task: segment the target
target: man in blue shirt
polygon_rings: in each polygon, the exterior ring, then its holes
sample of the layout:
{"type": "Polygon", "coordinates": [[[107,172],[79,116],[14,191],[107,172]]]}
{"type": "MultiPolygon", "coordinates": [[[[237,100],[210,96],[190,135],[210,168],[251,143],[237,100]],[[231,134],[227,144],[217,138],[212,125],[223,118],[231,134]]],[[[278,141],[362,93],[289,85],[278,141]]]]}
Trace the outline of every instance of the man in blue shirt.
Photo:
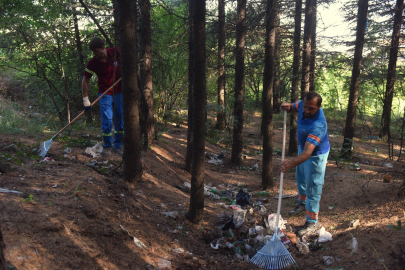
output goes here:
{"type": "Polygon", "coordinates": [[[298,137],[299,147],[298,156],[290,161],[285,160],[281,164],[281,171],[286,172],[290,169],[296,167],[296,179],[299,197],[297,206],[289,212],[290,216],[299,214],[306,210],[306,221],[303,227],[298,233],[299,236],[315,232],[320,226],[318,219],[319,206],[321,197],[327,160],[329,152],[330,146],[328,138],[327,127],[325,116],[321,107],[322,102],[322,98],[318,93],[310,91],[304,95],[304,99],[295,103],[282,103],[281,108],[289,113],[298,113],[298,118],[297,122],[298,128],[298,137]]]}

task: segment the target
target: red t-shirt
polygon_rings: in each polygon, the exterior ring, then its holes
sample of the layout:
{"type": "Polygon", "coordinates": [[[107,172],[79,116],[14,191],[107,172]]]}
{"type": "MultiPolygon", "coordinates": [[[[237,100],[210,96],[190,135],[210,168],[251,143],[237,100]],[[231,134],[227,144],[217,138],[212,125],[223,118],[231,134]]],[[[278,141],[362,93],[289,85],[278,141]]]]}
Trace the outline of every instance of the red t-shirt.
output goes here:
{"type": "MultiPolygon", "coordinates": [[[[99,58],[95,57],[91,58],[88,62],[85,69],[84,76],[90,78],[95,74],[98,78],[98,85],[100,94],[104,93],[113,83],[114,77],[114,66],[116,66],[115,71],[115,81],[121,78],[120,61],[120,50],[117,48],[116,50],[113,48],[107,48],[107,62],[101,62],[99,58]],[[114,55],[116,51],[116,56],[114,55]],[[115,62],[113,61],[115,57],[115,62]]],[[[115,85],[114,90],[114,94],[122,93],[121,85],[121,81],[115,85]]],[[[112,89],[107,94],[112,96],[112,89]]]]}

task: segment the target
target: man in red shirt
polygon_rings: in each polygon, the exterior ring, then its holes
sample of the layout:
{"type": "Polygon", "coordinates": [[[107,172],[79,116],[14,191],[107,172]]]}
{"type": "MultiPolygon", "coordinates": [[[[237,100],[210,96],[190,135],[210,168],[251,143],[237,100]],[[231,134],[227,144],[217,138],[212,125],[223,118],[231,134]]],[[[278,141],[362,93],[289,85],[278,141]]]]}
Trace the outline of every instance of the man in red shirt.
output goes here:
{"type": "MultiPolygon", "coordinates": [[[[103,93],[116,81],[121,77],[121,73],[119,61],[120,59],[120,52],[118,48],[113,48],[105,49],[103,40],[97,37],[93,37],[89,44],[89,47],[93,52],[94,57],[89,60],[86,66],[82,83],[83,103],[86,111],[91,110],[91,104],[88,95],[88,83],[92,76],[96,74],[99,90],[98,92],[99,96],[103,93]]],[[[110,156],[111,150],[119,155],[122,155],[123,137],[124,132],[123,123],[123,110],[121,82],[119,82],[116,86],[100,99],[100,107],[102,126],[102,134],[104,143],[102,155],[106,157],[110,156]],[[113,122],[114,124],[114,140],[112,136],[112,132],[113,122]]]]}

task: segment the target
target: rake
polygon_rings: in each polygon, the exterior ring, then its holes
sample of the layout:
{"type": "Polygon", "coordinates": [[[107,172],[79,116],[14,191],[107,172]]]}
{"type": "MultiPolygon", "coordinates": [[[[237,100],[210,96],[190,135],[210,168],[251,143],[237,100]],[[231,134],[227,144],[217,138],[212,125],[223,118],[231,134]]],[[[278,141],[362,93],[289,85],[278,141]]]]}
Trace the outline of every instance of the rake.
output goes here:
{"type": "MultiPolygon", "coordinates": [[[[280,183],[278,203],[274,235],[270,240],[263,248],[259,250],[251,260],[252,263],[262,268],[269,269],[282,269],[287,267],[295,263],[295,261],[282,242],[278,234],[278,227],[280,214],[282,195],[282,190],[284,173],[281,171],[280,179],[280,183]]],[[[282,152],[282,161],[284,161],[285,155],[286,133],[286,126],[287,112],[284,111],[283,135],[282,152]]]]}
{"type": "MultiPolygon", "coordinates": [[[[49,140],[48,141],[44,141],[40,146],[38,153],[40,156],[45,157],[52,144],[54,138],[55,138],[61,133],[68,127],[71,125],[82,116],[85,112],[84,109],[80,114],[75,117],[71,122],[64,127],[49,140]]],[[[92,102],[90,106],[92,106],[98,102],[100,98],[104,96],[109,91],[119,82],[121,81],[121,78],[118,79],[118,80],[103,93],[95,100],[92,102]]]]}

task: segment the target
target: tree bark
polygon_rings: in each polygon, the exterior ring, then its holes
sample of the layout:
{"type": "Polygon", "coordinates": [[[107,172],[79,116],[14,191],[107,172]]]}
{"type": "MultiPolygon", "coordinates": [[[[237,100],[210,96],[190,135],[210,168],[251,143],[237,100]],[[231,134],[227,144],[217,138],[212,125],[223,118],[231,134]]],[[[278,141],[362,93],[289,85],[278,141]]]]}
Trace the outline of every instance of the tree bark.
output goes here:
{"type": "Polygon", "coordinates": [[[280,24],[280,14],[281,13],[277,12],[275,20],[275,37],[274,58],[274,69],[273,90],[273,111],[274,113],[278,113],[280,112],[281,100],[280,77],[280,53],[281,45],[280,24]]]}
{"type": "Polygon", "coordinates": [[[3,238],[2,234],[1,225],[0,228],[0,270],[5,270],[6,268],[6,263],[4,255],[4,249],[5,247],[3,238]]]}
{"type": "Polygon", "coordinates": [[[396,65],[398,56],[398,52],[400,33],[402,21],[402,14],[404,7],[404,0],[397,0],[395,10],[393,30],[390,52],[388,70],[387,78],[386,89],[383,106],[382,121],[381,126],[380,137],[387,136],[389,141],[391,138],[390,128],[391,118],[391,113],[392,103],[394,91],[394,86],[396,78],[396,65]]]}
{"type": "MultiPolygon", "coordinates": [[[[299,82],[300,54],[301,27],[302,7],[302,0],[296,0],[295,16],[294,21],[295,25],[293,47],[294,45],[293,60],[293,74],[292,78],[291,99],[291,103],[295,103],[298,99],[299,91],[299,82]]],[[[297,115],[293,113],[294,114],[290,114],[290,137],[289,141],[288,154],[291,155],[298,152],[297,127],[297,115]]]]}
{"type": "Polygon", "coordinates": [[[193,124],[194,118],[193,95],[193,66],[194,62],[193,41],[193,0],[189,0],[189,38],[188,45],[189,49],[188,72],[188,99],[187,104],[188,102],[188,121],[187,140],[187,144],[186,163],[185,170],[190,173],[192,172],[193,147],[193,124]]]}
{"type": "Polygon", "coordinates": [[[305,23],[304,30],[303,53],[302,71],[301,84],[301,98],[309,91],[310,87],[310,67],[311,59],[312,41],[313,25],[314,19],[313,21],[314,10],[313,5],[315,0],[306,0],[305,11],[305,23]]]}
{"type": "Polygon", "coordinates": [[[205,1],[197,0],[193,0],[193,44],[194,54],[193,77],[193,84],[194,88],[193,94],[194,108],[193,143],[193,151],[192,172],[191,181],[190,206],[187,218],[194,223],[198,223],[203,220],[204,208],[204,162],[205,140],[205,124],[206,102],[206,72],[205,33],[205,14],[206,12],[205,1]]]}
{"type": "Polygon", "coordinates": [[[226,117],[225,110],[225,29],[224,31],[225,25],[225,0],[218,0],[218,105],[219,109],[218,111],[217,118],[216,129],[222,130],[225,129],[225,121],[226,117]]]}
{"type": "Polygon", "coordinates": [[[110,47],[114,47],[113,43],[111,41],[108,36],[100,25],[95,17],[88,8],[86,4],[82,1],[84,0],[79,0],[79,1],[83,7],[89,15],[98,28],[100,32],[103,36],[106,42],[110,47]]]}
{"type": "Polygon", "coordinates": [[[316,55],[316,39],[317,19],[317,0],[314,0],[313,7],[313,17],[312,15],[313,22],[312,26],[311,43],[311,51],[310,70],[309,89],[309,91],[315,91],[315,80],[314,82],[315,77],[315,73],[316,55]]]}
{"type": "Polygon", "coordinates": [[[120,46],[119,37],[119,22],[118,5],[118,0],[112,0],[113,10],[114,8],[113,12],[114,24],[113,23],[114,29],[114,39],[115,46],[113,47],[118,47],[120,46]]]}
{"type": "Polygon", "coordinates": [[[344,135],[344,139],[342,147],[341,157],[347,159],[351,159],[351,151],[352,141],[354,136],[355,122],[356,111],[358,99],[358,91],[360,80],[360,76],[362,61],[362,55],[364,43],[365,27],[366,27],[368,7],[368,0],[359,0],[358,16],[355,46],[352,74],[350,87],[350,91],[348,107],[344,135]]]}
{"type": "Polygon", "coordinates": [[[141,10],[140,29],[141,43],[140,41],[141,51],[141,77],[142,87],[141,94],[142,98],[141,107],[143,118],[143,124],[142,128],[144,141],[144,149],[146,150],[149,145],[153,144],[154,136],[154,114],[153,93],[152,70],[151,38],[150,11],[150,0],[141,0],[139,5],[141,10]]]}
{"type": "Polygon", "coordinates": [[[137,82],[138,65],[137,52],[137,37],[136,2],[129,0],[118,0],[118,7],[119,11],[121,58],[122,72],[121,74],[122,82],[124,113],[124,128],[125,132],[124,141],[124,176],[125,180],[131,183],[138,183],[142,178],[142,167],[140,159],[141,154],[140,149],[139,105],[139,92],[137,82]]]}
{"type": "Polygon", "coordinates": [[[244,89],[244,71],[245,39],[245,35],[246,31],[245,27],[246,23],[246,4],[247,0],[237,0],[237,11],[236,34],[236,49],[235,78],[234,103],[234,116],[233,139],[231,158],[232,163],[236,165],[241,165],[242,161],[243,147],[243,127],[244,89]]]}
{"type": "Polygon", "coordinates": [[[263,135],[263,149],[262,172],[262,189],[265,190],[274,187],[273,176],[273,164],[272,160],[273,152],[273,95],[274,66],[275,48],[276,23],[279,7],[279,0],[267,0],[266,17],[266,26],[265,49],[265,57],[264,62],[265,64],[263,76],[263,94],[262,101],[263,109],[262,107],[263,115],[262,121],[263,135]]]}

